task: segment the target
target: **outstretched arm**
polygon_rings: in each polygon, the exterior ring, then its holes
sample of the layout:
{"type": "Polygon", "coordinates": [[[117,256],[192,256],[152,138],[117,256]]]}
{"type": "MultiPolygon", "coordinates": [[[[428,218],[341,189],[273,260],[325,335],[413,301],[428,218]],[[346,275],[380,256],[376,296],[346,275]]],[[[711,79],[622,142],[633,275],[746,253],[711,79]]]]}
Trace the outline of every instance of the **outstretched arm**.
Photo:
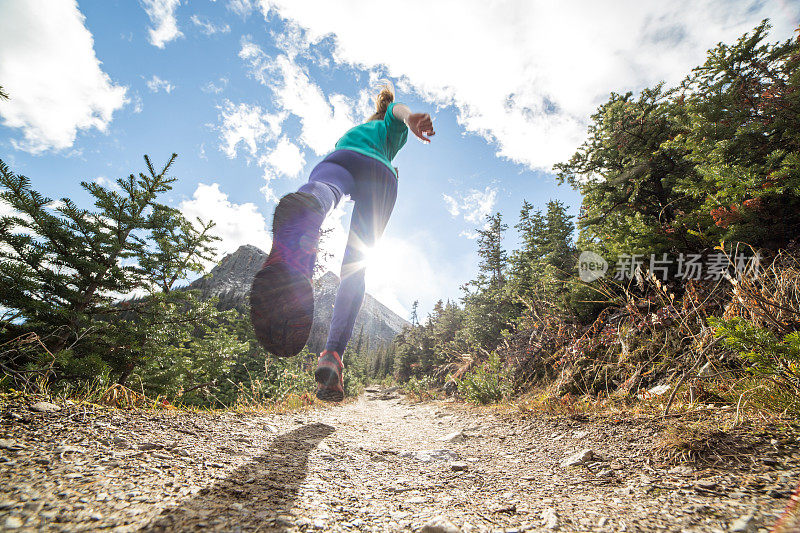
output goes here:
{"type": "Polygon", "coordinates": [[[395,104],[392,109],[394,116],[406,124],[415,136],[424,142],[430,142],[430,137],[435,135],[432,124],[432,120],[429,114],[425,113],[412,113],[410,109],[404,104],[395,104]]]}

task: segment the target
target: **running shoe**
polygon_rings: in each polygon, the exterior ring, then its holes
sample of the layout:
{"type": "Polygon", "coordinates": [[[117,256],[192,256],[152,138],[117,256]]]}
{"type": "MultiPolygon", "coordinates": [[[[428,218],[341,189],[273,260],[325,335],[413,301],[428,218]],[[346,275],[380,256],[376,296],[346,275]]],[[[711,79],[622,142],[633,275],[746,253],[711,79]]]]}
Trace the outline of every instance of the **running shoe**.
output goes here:
{"type": "Polygon", "coordinates": [[[273,243],[269,256],[254,278],[250,293],[251,319],[257,339],[267,351],[278,357],[290,357],[298,354],[307,342],[313,321],[314,307],[313,288],[311,283],[316,257],[320,228],[325,214],[318,200],[312,195],[300,192],[285,195],[277,205],[273,219],[273,243]]]}
{"type": "Polygon", "coordinates": [[[330,351],[324,350],[320,356],[318,362],[318,366],[315,372],[315,377],[317,384],[316,397],[321,400],[331,402],[340,402],[344,399],[343,380],[343,364],[338,353],[334,351],[330,351]]]}

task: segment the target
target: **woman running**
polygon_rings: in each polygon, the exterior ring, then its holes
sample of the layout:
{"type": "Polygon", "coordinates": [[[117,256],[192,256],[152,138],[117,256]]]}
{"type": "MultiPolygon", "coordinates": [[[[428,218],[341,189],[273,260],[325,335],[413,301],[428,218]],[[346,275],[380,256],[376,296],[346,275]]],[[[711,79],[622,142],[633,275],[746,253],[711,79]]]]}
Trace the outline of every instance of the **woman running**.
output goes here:
{"type": "Polygon", "coordinates": [[[391,87],[383,87],[376,99],[376,111],[366,122],[351,129],[336,143],[335,150],[312,170],[308,182],[297,191],[281,198],[274,212],[272,249],[262,268],[256,275],[251,288],[251,318],[258,341],[271,353],[282,358],[297,355],[307,343],[313,320],[314,304],[311,280],[316,259],[320,228],[325,216],[348,194],[354,202],[349,234],[341,270],[341,277],[325,349],[320,356],[315,374],[318,398],[327,401],[341,401],[344,397],[342,356],[352,332],[365,292],[365,253],[382,235],[394,206],[397,192],[397,169],[390,163],[406,142],[408,129],[423,142],[429,142],[434,133],[431,117],[426,113],[413,113],[405,104],[393,103],[394,95],[391,87]]]}

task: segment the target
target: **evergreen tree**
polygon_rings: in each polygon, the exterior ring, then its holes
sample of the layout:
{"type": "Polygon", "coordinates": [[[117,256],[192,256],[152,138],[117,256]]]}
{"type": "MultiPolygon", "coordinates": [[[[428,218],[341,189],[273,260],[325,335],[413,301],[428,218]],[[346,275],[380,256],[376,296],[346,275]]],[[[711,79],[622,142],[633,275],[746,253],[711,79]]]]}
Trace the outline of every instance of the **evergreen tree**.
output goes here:
{"type": "Polygon", "coordinates": [[[83,181],[82,186],[94,199],[95,210],[82,209],[67,197],[56,203],[33,189],[27,177],[15,174],[0,160],[0,199],[11,207],[13,214],[0,218],[0,305],[11,312],[0,324],[0,343],[30,332],[38,334],[50,352],[56,355],[57,370],[62,377],[87,379],[106,373],[124,384],[135,368],[168,349],[163,333],[172,332],[167,338],[182,338],[178,330],[191,331],[204,320],[212,320],[217,313],[208,306],[199,306],[189,294],[172,292],[175,284],[191,273],[201,271],[202,263],[211,258],[211,223],[194,225],[183,218],[179,212],[158,202],[159,197],[170,190],[175,179],[167,173],[175,159],[174,154],[158,173],[146,156],[146,172],[118,179],[114,189],[83,181]],[[120,296],[136,292],[150,295],[136,301],[118,303],[120,296]]]}
{"type": "Polygon", "coordinates": [[[510,327],[511,321],[515,314],[515,306],[507,297],[505,290],[506,282],[507,254],[502,245],[503,238],[507,225],[503,223],[501,213],[488,216],[486,227],[478,231],[478,254],[481,259],[477,278],[462,286],[465,294],[463,298],[466,313],[464,335],[464,339],[468,344],[480,346],[488,349],[494,347],[501,338],[501,332],[510,327]]]}
{"type": "Polygon", "coordinates": [[[693,175],[694,170],[683,149],[666,146],[666,142],[683,132],[683,128],[676,122],[676,110],[667,92],[660,85],[652,89],[644,89],[637,100],[631,92],[624,95],[613,93],[608,102],[600,106],[589,128],[589,138],[572,157],[569,162],[554,166],[561,181],[568,181],[583,194],[580,222],[582,248],[595,250],[612,258],[622,254],[646,254],[668,252],[677,249],[700,249],[709,243],[692,232],[692,213],[697,210],[699,202],[676,186],[693,175]]]}
{"type": "Polygon", "coordinates": [[[412,309],[410,319],[411,325],[415,327],[419,325],[418,316],[418,311],[417,313],[419,301],[415,300],[412,305],[412,309]]]}
{"type": "Polygon", "coordinates": [[[575,270],[577,259],[573,242],[574,225],[571,218],[566,212],[566,208],[563,203],[557,200],[550,200],[547,205],[546,226],[542,250],[544,254],[542,259],[544,267],[543,272],[543,296],[553,303],[556,307],[563,311],[567,311],[568,304],[566,297],[569,291],[569,284],[575,277],[577,273],[575,270]]]}
{"type": "Polygon", "coordinates": [[[533,211],[533,205],[524,200],[520,213],[520,220],[515,226],[520,236],[521,248],[512,252],[510,259],[510,272],[509,281],[512,295],[519,295],[529,302],[533,297],[541,281],[543,274],[541,263],[544,253],[546,222],[540,210],[533,211]]]}
{"type": "Polygon", "coordinates": [[[588,139],[568,161],[554,166],[560,179],[581,190],[583,201],[579,221],[581,249],[592,249],[612,258],[622,254],[649,254],[696,252],[715,246],[721,241],[742,241],[770,248],[783,247],[800,233],[800,120],[800,42],[792,39],[776,44],[764,44],[769,27],[766,21],[732,45],[721,44],[708,52],[708,60],[675,89],[665,91],[662,85],[643,90],[640,96],[613,94],[592,117],[588,139]]]}
{"type": "Polygon", "coordinates": [[[709,52],[705,64],[695,69],[676,92],[675,103],[680,109],[677,119],[683,132],[666,143],[667,149],[686,153],[694,171],[678,182],[677,188],[700,205],[696,214],[702,231],[717,240],[742,241],[772,249],[784,247],[800,235],[800,92],[800,39],[790,39],[776,44],[764,43],[771,26],[764,20],[752,33],[743,35],[734,45],[720,44],[709,52]]]}

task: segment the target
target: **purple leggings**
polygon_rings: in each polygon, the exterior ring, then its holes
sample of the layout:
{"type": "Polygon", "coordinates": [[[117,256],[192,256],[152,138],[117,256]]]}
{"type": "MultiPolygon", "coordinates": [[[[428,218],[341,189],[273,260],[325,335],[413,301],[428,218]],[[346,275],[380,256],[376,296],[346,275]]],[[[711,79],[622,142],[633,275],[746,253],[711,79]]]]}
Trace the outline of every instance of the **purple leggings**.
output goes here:
{"type": "Polygon", "coordinates": [[[312,194],[319,200],[326,213],[336,206],[343,196],[349,195],[354,202],[349,234],[341,270],[341,279],[337,294],[325,349],[343,354],[352,333],[356,317],[362,304],[365,291],[365,249],[373,246],[383,233],[395,203],[397,192],[397,178],[382,162],[368,156],[349,150],[336,150],[313,168],[308,182],[298,191],[312,194]]]}

